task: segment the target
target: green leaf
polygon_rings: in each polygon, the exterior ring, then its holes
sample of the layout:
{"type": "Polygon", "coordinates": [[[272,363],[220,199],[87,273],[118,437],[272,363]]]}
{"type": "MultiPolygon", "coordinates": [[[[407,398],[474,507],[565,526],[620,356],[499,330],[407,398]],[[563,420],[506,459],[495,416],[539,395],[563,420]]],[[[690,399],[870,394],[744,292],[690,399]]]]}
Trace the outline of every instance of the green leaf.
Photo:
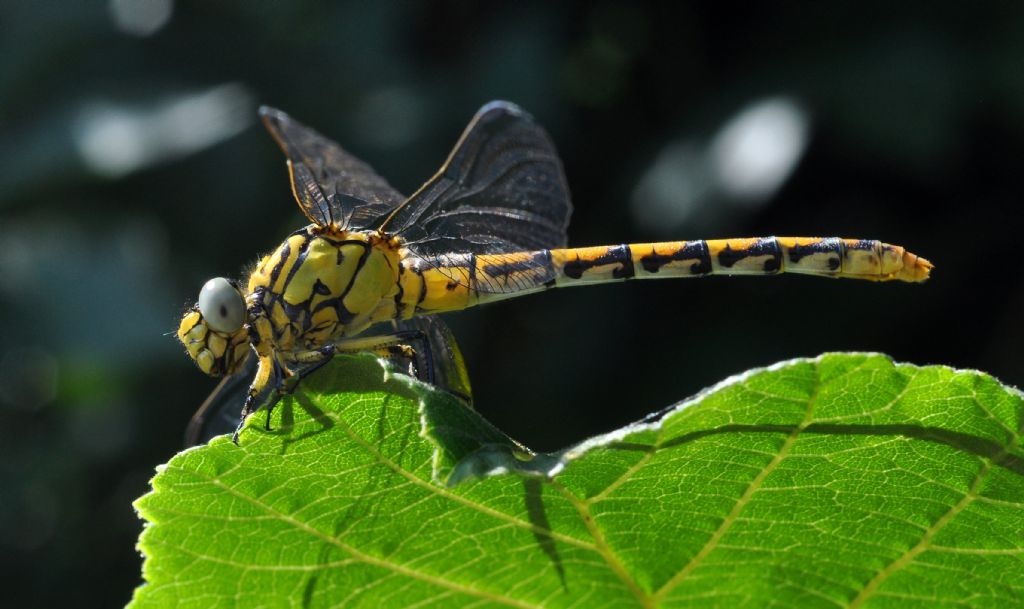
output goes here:
{"type": "Polygon", "coordinates": [[[661,414],[562,452],[530,460],[521,449],[455,399],[385,369],[371,357],[339,358],[279,405],[266,432],[262,413],[252,417],[237,447],[225,438],[175,456],[153,479],[153,490],[135,504],[148,525],[140,539],[146,583],[137,590],[130,607],[709,607],[1009,607],[1024,599],[1024,461],[1020,444],[1023,396],[979,372],[894,364],[882,355],[840,355],[792,361],[735,377],[661,414]]]}

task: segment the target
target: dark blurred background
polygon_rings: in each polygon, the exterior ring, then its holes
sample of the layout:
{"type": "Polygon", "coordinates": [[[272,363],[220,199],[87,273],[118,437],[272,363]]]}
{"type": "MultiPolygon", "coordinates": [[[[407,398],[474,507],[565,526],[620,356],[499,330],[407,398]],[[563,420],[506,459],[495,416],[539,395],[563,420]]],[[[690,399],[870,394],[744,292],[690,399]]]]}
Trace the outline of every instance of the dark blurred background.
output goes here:
{"type": "Polygon", "coordinates": [[[1024,178],[1024,4],[940,2],[672,3],[670,8],[631,3],[559,4],[539,1],[485,6],[475,2],[393,3],[107,1],[88,2],[4,2],[0,7],[0,531],[0,588],[4,607],[120,607],[140,580],[140,557],[132,546],[142,526],[131,507],[157,466],[180,449],[185,423],[212,386],[168,334],[210,276],[233,275],[304,223],[291,197],[282,154],[254,119],[258,103],[274,104],[341,142],[408,193],[435,170],[474,111],[491,98],[515,100],[546,125],[561,151],[576,206],[569,239],[572,245],[774,234],[862,236],[902,244],[937,264],[933,280],[925,285],[898,285],[792,277],[646,282],[550,292],[448,317],[469,362],[478,409],[499,427],[537,450],[554,449],[629,422],[750,367],[833,350],[873,350],[907,362],[979,368],[1015,385],[1024,382],[1019,204],[1024,178]]]}

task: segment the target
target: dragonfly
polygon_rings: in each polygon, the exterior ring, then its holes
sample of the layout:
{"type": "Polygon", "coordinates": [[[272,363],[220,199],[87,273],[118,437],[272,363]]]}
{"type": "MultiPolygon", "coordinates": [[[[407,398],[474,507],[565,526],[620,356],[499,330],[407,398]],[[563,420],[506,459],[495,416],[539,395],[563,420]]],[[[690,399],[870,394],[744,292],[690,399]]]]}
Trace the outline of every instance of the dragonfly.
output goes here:
{"type": "MultiPolygon", "coordinates": [[[[473,117],[440,169],[409,197],[403,196],[373,169],[333,141],[275,108],[260,107],[260,118],[286,156],[292,194],[311,224],[292,233],[241,281],[218,277],[205,282],[196,304],[184,313],[176,335],[202,372],[225,380],[215,393],[244,395],[233,438],[235,442],[246,418],[263,405],[269,410],[303,378],[338,354],[369,351],[384,357],[412,362],[409,369],[421,379],[469,396],[469,385],[455,339],[436,315],[555,288],[639,279],[797,273],[823,277],[884,281],[922,282],[928,278],[933,264],[903,248],[876,240],[829,237],[758,237],[567,247],[567,229],[572,206],[563,167],[548,133],[527,113],[511,102],[496,101],[485,104],[473,117]]],[[[230,401],[211,398],[193,421],[192,438],[199,441],[208,422],[216,420],[210,404],[230,401]]]]}

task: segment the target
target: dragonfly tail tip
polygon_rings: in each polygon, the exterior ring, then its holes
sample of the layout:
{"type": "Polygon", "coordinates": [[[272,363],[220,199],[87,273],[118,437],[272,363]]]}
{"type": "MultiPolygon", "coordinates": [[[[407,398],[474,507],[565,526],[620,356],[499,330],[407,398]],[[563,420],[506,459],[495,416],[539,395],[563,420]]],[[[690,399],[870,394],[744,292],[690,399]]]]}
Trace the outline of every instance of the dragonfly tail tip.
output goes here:
{"type": "Polygon", "coordinates": [[[911,282],[923,282],[930,278],[931,270],[935,267],[929,260],[906,251],[903,260],[904,264],[900,279],[911,282]]]}

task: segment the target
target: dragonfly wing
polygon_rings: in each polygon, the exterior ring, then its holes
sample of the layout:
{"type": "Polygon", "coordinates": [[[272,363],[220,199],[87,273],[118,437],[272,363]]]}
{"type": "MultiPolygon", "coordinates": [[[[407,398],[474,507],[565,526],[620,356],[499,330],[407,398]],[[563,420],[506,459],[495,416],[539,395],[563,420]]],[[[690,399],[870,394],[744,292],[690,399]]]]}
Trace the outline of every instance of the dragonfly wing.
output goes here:
{"type": "Polygon", "coordinates": [[[277,109],[264,106],[258,110],[263,123],[287,156],[295,198],[304,214],[316,225],[341,229],[361,229],[377,225],[406,199],[368,165],[349,153],[336,143],[277,109]]]}
{"type": "MultiPolygon", "coordinates": [[[[205,443],[217,435],[230,434],[234,432],[240,419],[240,413],[247,396],[249,386],[256,372],[258,359],[250,355],[240,371],[222,379],[192,417],[185,434],[185,446],[190,447],[205,443]]],[[[260,396],[260,404],[264,396],[260,396]]]]}
{"type": "Polygon", "coordinates": [[[415,352],[415,365],[416,375],[419,380],[429,383],[458,397],[472,406],[472,393],[468,374],[462,354],[453,334],[446,324],[438,316],[425,316],[391,322],[396,331],[416,331],[423,334],[425,345],[413,345],[415,352]]]}
{"type": "MultiPolygon", "coordinates": [[[[496,101],[486,105],[475,115],[440,170],[385,221],[381,228],[389,233],[402,236],[413,253],[439,268],[448,266],[446,256],[471,253],[492,254],[557,248],[566,246],[566,230],[572,209],[569,192],[560,160],[548,135],[527,113],[509,102],[496,101]]],[[[454,281],[463,282],[467,279],[455,270],[448,270],[454,281]]]]}
{"type": "MultiPolygon", "coordinates": [[[[392,332],[414,331],[423,337],[414,344],[414,369],[418,378],[452,394],[471,406],[472,402],[470,383],[461,352],[450,329],[438,317],[426,316],[408,320],[390,322],[392,332]]],[[[215,436],[233,433],[239,423],[241,410],[246,399],[250,383],[255,375],[258,359],[250,356],[240,371],[223,379],[199,408],[192,418],[186,431],[185,438],[186,447],[206,443],[215,436]]],[[[257,403],[262,404],[273,389],[269,388],[257,397],[257,403]]],[[[302,376],[302,369],[294,370],[302,376]]]]}

